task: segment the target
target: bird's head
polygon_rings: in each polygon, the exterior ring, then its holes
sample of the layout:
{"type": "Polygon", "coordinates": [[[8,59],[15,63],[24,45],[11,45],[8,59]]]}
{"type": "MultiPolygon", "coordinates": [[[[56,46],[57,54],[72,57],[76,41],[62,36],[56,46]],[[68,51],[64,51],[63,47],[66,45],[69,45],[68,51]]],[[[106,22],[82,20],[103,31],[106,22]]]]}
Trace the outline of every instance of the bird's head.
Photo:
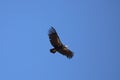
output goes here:
{"type": "Polygon", "coordinates": [[[64,45],[65,48],[68,48],[68,45],[64,45]]]}
{"type": "Polygon", "coordinates": [[[65,45],[66,49],[68,46],[69,45],[65,45]]]}
{"type": "Polygon", "coordinates": [[[63,49],[66,50],[68,49],[68,46],[66,45],[65,44],[63,49]]]}

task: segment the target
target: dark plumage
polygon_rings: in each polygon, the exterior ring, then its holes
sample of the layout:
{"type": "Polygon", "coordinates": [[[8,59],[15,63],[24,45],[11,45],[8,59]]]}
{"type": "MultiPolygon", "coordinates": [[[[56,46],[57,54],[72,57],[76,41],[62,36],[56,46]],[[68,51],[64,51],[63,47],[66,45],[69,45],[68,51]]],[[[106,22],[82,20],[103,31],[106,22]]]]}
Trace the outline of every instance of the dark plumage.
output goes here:
{"type": "Polygon", "coordinates": [[[52,53],[55,53],[56,51],[63,55],[64,55],[68,58],[72,58],[73,56],[73,52],[70,50],[64,45],[62,43],[60,40],[60,39],[56,31],[52,26],[49,30],[48,37],[49,35],[50,42],[54,48],[50,49],[51,54],[52,53]]]}

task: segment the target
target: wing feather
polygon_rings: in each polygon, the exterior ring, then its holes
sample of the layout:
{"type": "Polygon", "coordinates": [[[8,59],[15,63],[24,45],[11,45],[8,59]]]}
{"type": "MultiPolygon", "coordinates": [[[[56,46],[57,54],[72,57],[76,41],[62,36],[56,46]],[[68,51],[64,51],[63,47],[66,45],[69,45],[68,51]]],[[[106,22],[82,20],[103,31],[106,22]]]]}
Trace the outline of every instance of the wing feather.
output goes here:
{"type": "Polygon", "coordinates": [[[59,46],[63,45],[62,44],[58,35],[56,31],[52,26],[49,30],[49,31],[48,35],[51,43],[54,47],[59,46]]]}
{"type": "Polygon", "coordinates": [[[64,55],[68,58],[72,58],[74,55],[72,51],[66,48],[63,49],[58,50],[58,52],[62,54],[63,55],[64,55]]]}

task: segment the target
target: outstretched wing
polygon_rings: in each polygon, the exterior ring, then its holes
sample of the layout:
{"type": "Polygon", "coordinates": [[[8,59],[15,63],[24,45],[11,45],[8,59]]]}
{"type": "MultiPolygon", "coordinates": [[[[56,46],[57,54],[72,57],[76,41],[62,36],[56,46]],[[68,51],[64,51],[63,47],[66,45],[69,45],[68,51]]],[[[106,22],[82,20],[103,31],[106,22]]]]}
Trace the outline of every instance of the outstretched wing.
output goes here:
{"type": "Polygon", "coordinates": [[[48,35],[51,43],[54,47],[61,46],[62,46],[62,44],[56,31],[52,26],[49,30],[49,31],[48,35]]]}
{"type": "Polygon", "coordinates": [[[72,51],[67,48],[63,48],[65,49],[61,49],[57,51],[62,54],[63,55],[64,55],[68,58],[72,58],[74,54],[73,53],[72,51]]]}

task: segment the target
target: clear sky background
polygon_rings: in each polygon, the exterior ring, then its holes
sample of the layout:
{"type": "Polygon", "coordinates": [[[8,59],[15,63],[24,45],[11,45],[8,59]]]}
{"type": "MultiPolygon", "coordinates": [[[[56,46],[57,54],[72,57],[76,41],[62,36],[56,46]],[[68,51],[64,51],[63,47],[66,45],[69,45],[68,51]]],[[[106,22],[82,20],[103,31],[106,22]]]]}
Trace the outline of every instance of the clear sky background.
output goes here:
{"type": "Polygon", "coordinates": [[[120,0],[0,0],[0,80],[120,80],[120,0]],[[67,45],[74,53],[74,57],[69,60],[64,56],[58,53],[54,54],[50,53],[48,49],[52,48],[48,38],[48,30],[52,25],[57,31],[63,43],[67,45]]]}

